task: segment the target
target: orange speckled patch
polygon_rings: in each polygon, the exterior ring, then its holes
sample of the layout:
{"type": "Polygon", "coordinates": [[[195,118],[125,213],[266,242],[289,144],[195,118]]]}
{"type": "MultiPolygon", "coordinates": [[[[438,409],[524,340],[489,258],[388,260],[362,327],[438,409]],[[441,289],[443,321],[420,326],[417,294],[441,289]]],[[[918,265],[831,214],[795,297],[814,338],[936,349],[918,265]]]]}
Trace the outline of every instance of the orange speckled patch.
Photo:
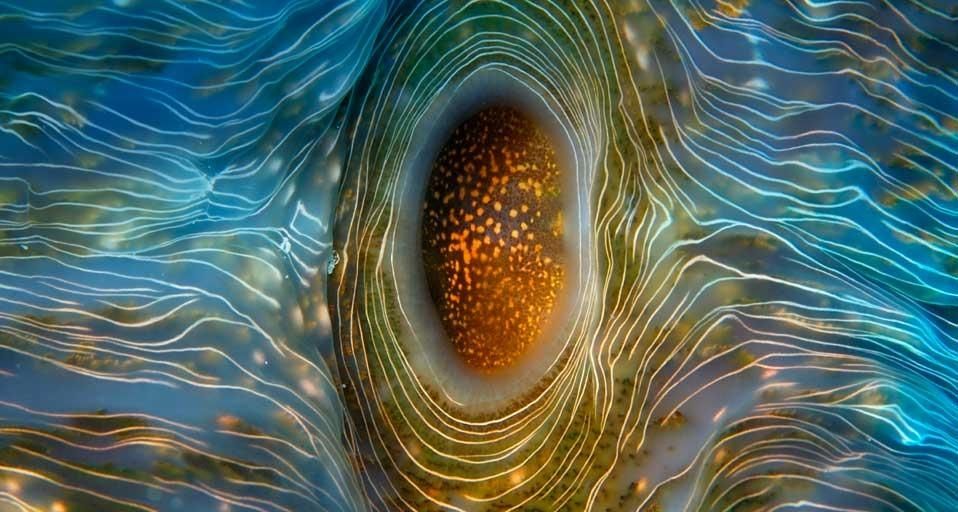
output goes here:
{"type": "Polygon", "coordinates": [[[422,251],[428,286],[445,331],[458,353],[468,365],[486,373],[513,365],[538,338],[557,301],[564,279],[564,256],[560,174],[553,145],[544,132],[519,111],[506,107],[492,107],[479,112],[455,129],[438,154],[430,176],[424,206],[422,251]]]}

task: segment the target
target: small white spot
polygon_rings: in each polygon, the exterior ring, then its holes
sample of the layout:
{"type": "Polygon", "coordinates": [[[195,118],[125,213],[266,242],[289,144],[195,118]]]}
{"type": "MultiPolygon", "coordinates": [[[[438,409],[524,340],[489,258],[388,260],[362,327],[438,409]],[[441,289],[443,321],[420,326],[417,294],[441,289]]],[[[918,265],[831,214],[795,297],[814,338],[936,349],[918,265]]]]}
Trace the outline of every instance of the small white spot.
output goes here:
{"type": "Polygon", "coordinates": [[[327,263],[327,274],[332,275],[336,267],[340,261],[340,256],[336,250],[332,251],[327,263]]]}

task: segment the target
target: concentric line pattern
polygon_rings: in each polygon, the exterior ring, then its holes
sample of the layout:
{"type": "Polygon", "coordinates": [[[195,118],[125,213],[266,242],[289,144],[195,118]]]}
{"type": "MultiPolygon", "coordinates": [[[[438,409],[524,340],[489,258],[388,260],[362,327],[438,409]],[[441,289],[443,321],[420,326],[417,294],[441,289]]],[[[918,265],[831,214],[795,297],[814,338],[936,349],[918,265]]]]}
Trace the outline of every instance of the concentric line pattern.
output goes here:
{"type": "Polygon", "coordinates": [[[958,376],[955,369],[958,328],[958,153],[958,11],[949,1],[559,1],[345,2],[192,2],[117,0],[111,3],[0,2],[0,450],[0,510],[573,510],[952,510],[958,507],[958,376]],[[583,191],[579,301],[553,342],[560,356],[542,361],[542,379],[516,387],[463,380],[454,363],[420,352],[438,334],[410,329],[415,313],[396,285],[416,262],[401,259],[399,220],[409,209],[399,188],[433,105],[478,71],[504,76],[542,98],[571,141],[571,166],[583,191]],[[332,212],[338,206],[336,252],[331,252],[332,212]],[[333,335],[326,306],[328,271],[333,335]]]}
{"type": "Polygon", "coordinates": [[[331,350],[323,291],[329,254],[329,210],[342,163],[341,102],[365,66],[386,11],[375,2],[293,2],[277,8],[270,2],[116,2],[22,2],[0,4],[0,331],[0,510],[28,511],[179,510],[345,510],[363,507],[355,476],[341,440],[342,411],[333,376],[322,356],[331,350]]]}
{"type": "Polygon", "coordinates": [[[330,288],[339,361],[351,416],[351,448],[361,455],[359,471],[373,507],[383,510],[951,510],[958,506],[956,331],[958,147],[958,35],[955,7],[943,2],[749,2],[742,0],[672,2],[634,0],[621,2],[418,2],[396,12],[353,110],[356,126],[341,202],[336,241],[343,258],[330,288]],[[454,361],[424,361],[424,339],[442,335],[416,331],[415,302],[402,299],[403,276],[415,262],[402,259],[402,215],[418,206],[404,204],[405,163],[415,158],[419,125],[436,122],[429,108],[483,69],[511,77],[558,107],[551,113],[572,132],[576,171],[589,197],[580,303],[571,316],[569,334],[555,333],[562,352],[537,385],[521,389],[497,410],[474,406],[494,385],[452,390],[460,377],[454,361]]]}

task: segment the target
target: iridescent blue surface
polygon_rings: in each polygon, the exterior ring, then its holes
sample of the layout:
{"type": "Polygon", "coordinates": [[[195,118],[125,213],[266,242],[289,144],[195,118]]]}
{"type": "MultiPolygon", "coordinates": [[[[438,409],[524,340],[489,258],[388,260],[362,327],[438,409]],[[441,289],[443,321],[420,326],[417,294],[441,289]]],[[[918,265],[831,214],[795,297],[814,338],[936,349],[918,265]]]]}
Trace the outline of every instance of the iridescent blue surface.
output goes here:
{"type": "Polygon", "coordinates": [[[113,2],[0,2],[0,510],[759,510],[958,510],[958,23],[958,6],[949,1],[596,1],[247,2],[114,0],[113,2]],[[436,348],[442,335],[424,327],[406,225],[421,205],[408,203],[426,155],[461,104],[481,96],[510,99],[550,117],[567,144],[579,260],[574,307],[546,343],[548,355],[500,382],[471,376],[436,348]]]}

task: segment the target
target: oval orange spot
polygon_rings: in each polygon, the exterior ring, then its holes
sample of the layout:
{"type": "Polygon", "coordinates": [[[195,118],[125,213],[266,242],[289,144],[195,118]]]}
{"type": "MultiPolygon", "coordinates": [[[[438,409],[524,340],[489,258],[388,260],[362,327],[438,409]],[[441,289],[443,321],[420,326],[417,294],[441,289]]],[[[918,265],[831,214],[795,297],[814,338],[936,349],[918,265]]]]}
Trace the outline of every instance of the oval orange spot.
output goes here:
{"type": "Polygon", "coordinates": [[[490,372],[513,365],[542,335],[542,330],[553,310],[564,280],[564,252],[561,213],[560,175],[554,147],[544,132],[519,111],[506,107],[493,107],[478,112],[455,129],[439,152],[430,175],[422,225],[422,253],[428,287],[446,334],[458,353],[469,366],[484,372],[490,372]],[[470,238],[456,226],[481,218],[486,226],[494,226],[480,239],[470,238]]]}

